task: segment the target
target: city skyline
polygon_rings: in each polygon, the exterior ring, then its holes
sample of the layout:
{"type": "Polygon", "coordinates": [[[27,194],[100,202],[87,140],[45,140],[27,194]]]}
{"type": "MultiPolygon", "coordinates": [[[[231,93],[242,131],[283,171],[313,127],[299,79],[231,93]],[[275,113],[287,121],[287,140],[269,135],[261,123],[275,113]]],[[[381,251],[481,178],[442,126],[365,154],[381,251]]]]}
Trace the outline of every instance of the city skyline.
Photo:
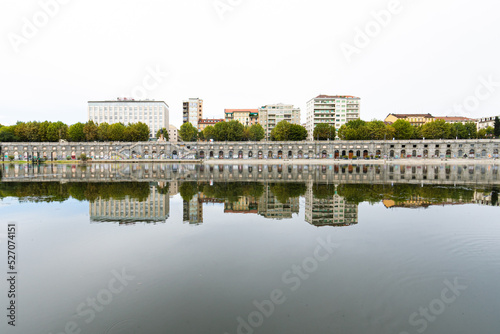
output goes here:
{"type": "MultiPolygon", "coordinates": [[[[85,118],[85,101],[135,95],[165,101],[171,106],[171,124],[182,125],[182,100],[194,96],[204,97],[204,118],[218,118],[222,109],[236,107],[259,107],[265,104],[288,103],[305,111],[307,100],[319,94],[350,94],[363,98],[362,120],[383,119],[388,113],[428,113],[445,116],[454,114],[474,118],[493,116],[500,110],[497,65],[500,51],[492,41],[500,27],[493,3],[475,7],[466,1],[442,1],[438,5],[419,2],[395,1],[400,5],[387,16],[381,18],[381,13],[390,13],[386,1],[339,2],[283,0],[273,2],[257,1],[240,4],[223,13],[216,10],[212,1],[193,0],[188,2],[142,3],[110,1],[103,4],[94,2],[59,4],[58,11],[28,37],[23,32],[36,14],[46,12],[37,2],[13,2],[0,13],[3,45],[0,86],[2,90],[0,124],[13,124],[18,120],[46,120],[74,123],[85,118]],[[96,7],[101,15],[89,24],[89,18],[95,17],[96,7]],[[331,12],[343,13],[332,20],[331,12]],[[185,26],[181,32],[173,33],[179,26],[185,26]],[[197,52],[184,52],[195,46],[197,52]],[[372,32],[366,34],[367,27],[374,27],[372,32]],[[131,48],[131,40],[140,47],[131,48]],[[187,21],[197,23],[186,26],[187,21]]],[[[305,112],[300,123],[305,123],[305,112]]]]}

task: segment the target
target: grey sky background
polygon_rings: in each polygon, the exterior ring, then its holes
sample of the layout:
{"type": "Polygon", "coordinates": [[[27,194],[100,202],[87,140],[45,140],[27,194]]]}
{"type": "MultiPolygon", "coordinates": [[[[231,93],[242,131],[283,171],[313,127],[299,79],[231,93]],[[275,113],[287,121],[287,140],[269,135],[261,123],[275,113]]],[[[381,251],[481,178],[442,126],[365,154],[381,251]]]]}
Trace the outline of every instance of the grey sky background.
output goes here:
{"type": "Polygon", "coordinates": [[[204,98],[204,117],[223,117],[223,108],[254,108],[273,103],[291,103],[302,108],[302,121],[305,122],[306,101],[320,94],[345,94],[362,97],[361,119],[385,119],[388,113],[431,113],[435,115],[459,114],[475,118],[500,114],[500,37],[499,2],[492,0],[401,0],[398,11],[380,31],[373,30],[368,45],[352,56],[350,63],[341,50],[342,43],[353,45],[357,28],[362,30],[376,22],[372,13],[387,9],[391,1],[369,0],[219,0],[154,1],[150,0],[59,0],[41,0],[58,4],[58,11],[44,23],[42,14],[39,30],[14,48],[13,33],[23,38],[22,27],[42,10],[39,0],[1,0],[0,5],[1,58],[0,65],[0,124],[13,124],[18,120],[60,120],[70,123],[87,120],[87,101],[130,96],[134,89],[141,86],[149,71],[156,69],[169,74],[161,77],[156,88],[147,90],[147,97],[166,101],[170,108],[170,122],[179,127],[182,122],[182,101],[191,97],[204,98]],[[232,7],[221,16],[213,5],[218,2],[232,7]],[[477,101],[461,112],[453,106],[470,102],[477,101]],[[499,83],[485,87],[480,78],[499,83]]]}

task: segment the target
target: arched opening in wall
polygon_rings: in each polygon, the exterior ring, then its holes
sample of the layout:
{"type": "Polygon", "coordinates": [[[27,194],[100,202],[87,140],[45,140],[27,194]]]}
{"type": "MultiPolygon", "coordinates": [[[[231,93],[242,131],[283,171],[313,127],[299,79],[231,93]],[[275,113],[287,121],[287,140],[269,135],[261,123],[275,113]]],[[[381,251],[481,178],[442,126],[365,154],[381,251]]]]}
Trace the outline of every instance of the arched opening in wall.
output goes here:
{"type": "Polygon", "coordinates": [[[282,159],[283,157],[283,153],[280,149],[280,151],[278,151],[278,159],[282,159]]]}
{"type": "Polygon", "coordinates": [[[263,153],[264,152],[260,151],[258,153],[258,159],[263,159],[263,153]]]}
{"type": "Polygon", "coordinates": [[[357,158],[361,157],[361,151],[359,150],[357,151],[356,152],[356,156],[357,158]]]}
{"type": "Polygon", "coordinates": [[[160,158],[164,159],[166,156],[165,151],[161,150],[163,151],[160,151],[160,158]]]}
{"type": "Polygon", "coordinates": [[[447,150],[446,153],[446,158],[451,158],[452,154],[452,151],[451,150],[447,150]]]}
{"type": "Polygon", "coordinates": [[[71,159],[75,160],[76,158],[76,153],[77,152],[73,151],[71,153],[71,159]]]}
{"type": "Polygon", "coordinates": [[[178,153],[175,149],[172,153],[172,158],[174,159],[178,159],[178,153]]]}
{"type": "MultiPolygon", "coordinates": [[[[57,158],[57,154],[54,150],[51,154],[51,158],[52,160],[56,160],[57,158]]],[[[17,156],[17,152],[15,152],[16,157],[17,156]]]]}
{"type": "Polygon", "coordinates": [[[390,158],[394,158],[395,154],[394,150],[391,150],[390,153],[390,158]]]}
{"type": "Polygon", "coordinates": [[[150,151],[147,150],[143,151],[144,157],[145,159],[149,159],[150,157],[149,152],[150,151]]]}
{"type": "Polygon", "coordinates": [[[348,158],[351,159],[353,158],[354,154],[354,153],[351,149],[349,152],[348,158]]]}
{"type": "Polygon", "coordinates": [[[342,153],[342,157],[348,156],[347,155],[347,154],[345,150],[343,150],[342,153]]]}
{"type": "Polygon", "coordinates": [[[311,150],[308,152],[308,157],[310,158],[314,158],[315,156],[314,152],[311,150]]]}
{"type": "Polygon", "coordinates": [[[417,151],[416,150],[412,150],[412,156],[413,158],[417,157],[417,151]]]}
{"type": "Polygon", "coordinates": [[[322,159],[326,159],[327,157],[327,152],[328,151],[324,150],[323,149],[321,157],[322,159]]]}
{"type": "Polygon", "coordinates": [[[238,159],[243,159],[243,151],[240,150],[238,153],[238,159]]]}
{"type": "Polygon", "coordinates": [[[334,153],[334,157],[335,159],[339,159],[340,158],[340,154],[339,150],[336,150],[334,153]]]}
{"type": "Polygon", "coordinates": [[[46,159],[47,159],[47,153],[45,150],[43,153],[43,158],[46,159]]]}
{"type": "Polygon", "coordinates": [[[494,149],[493,152],[493,157],[498,158],[499,156],[499,150],[498,149],[494,149]]]}
{"type": "Polygon", "coordinates": [[[381,151],[380,150],[376,150],[376,157],[379,157],[380,159],[381,155],[381,151]]]}
{"type": "Polygon", "coordinates": [[[458,153],[458,157],[461,158],[462,158],[464,154],[463,151],[464,150],[459,150],[458,153]]]}
{"type": "Polygon", "coordinates": [[[219,151],[219,159],[223,159],[224,158],[224,154],[223,151],[219,151]]]}
{"type": "Polygon", "coordinates": [[[486,150],[482,150],[481,152],[481,156],[482,158],[486,158],[487,154],[487,151],[486,150]]]}
{"type": "Polygon", "coordinates": [[[469,158],[474,158],[475,156],[475,151],[476,150],[472,149],[469,151],[469,158]]]}
{"type": "Polygon", "coordinates": [[[434,156],[438,158],[440,157],[440,151],[438,150],[436,150],[434,156]]]}
{"type": "Polygon", "coordinates": [[[229,159],[233,159],[233,151],[231,151],[233,150],[229,151],[229,159]]]}
{"type": "Polygon", "coordinates": [[[273,157],[273,152],[272,151],[268,151],[268,159],[272,159],[273,157]]]}
{"type": "Polygon", "coordinates": [[[249,151],[248,156],[250,158],[254,157],[253,156],[253,152],[251,151],[249,151]]]}
{"type": "Polygon", "coordinates": [[[205,152],[204,151],[200,151],[199,154],[199,158],[201,159],[205,159],[205,152]]]}
{"type": "Polygon", "coordinates": [[[210,151],[209,156],[209,158],[214,158],[214,152],[212,151],[210,151]]]}
{"type": "Polygon", "coordinates": [[[364,165],[363,168],[363,174],[367,174],[368,172],[368,166],[364,165]]]}
{"type": "Polygon", "coordinates": [[[424,158],[428,158],[428,150],[427,149],[423,151],[423,156],[424,158]]]}
{"type": "Polygon", "coordinates": [[[406,158],[406,150],[401,150],[401,156],[399,157],[403,158],[406,158]]]}
{"type": "Polygon", "coordinates": [[[303,158],[303,152],[301,149],[298,153],[298,158],[301,159],[303,158]]]}
{"type": "Polygon", "coordinates": [[[102,151],[100,151],[100,159],[104,159],[104,152],[102,151]]]}
{"type": "Polygon", "coordinates": [[[152,158],[157,159],[158,157],[157,151],[155,150],[154,150],[150,153],[152,154],[152,158]]]}
{"type": "Polygon", "coordinates": [[[244,166],[240,165],[239,164],[238,169],[239,174],[242,174],[243,172],[243,167],[244,166]]]}
{"type": "Polygon", "coordinates": [[[293,154],[292,151],[288,151],[288,159],[292,159],[293,158],[293,154]]]}
{"type": "Polygon", "coordinates": [[[363,153],[363,158],[365,159],[369,158],[369,154],[368,150],[364,150],[363,153]]]}

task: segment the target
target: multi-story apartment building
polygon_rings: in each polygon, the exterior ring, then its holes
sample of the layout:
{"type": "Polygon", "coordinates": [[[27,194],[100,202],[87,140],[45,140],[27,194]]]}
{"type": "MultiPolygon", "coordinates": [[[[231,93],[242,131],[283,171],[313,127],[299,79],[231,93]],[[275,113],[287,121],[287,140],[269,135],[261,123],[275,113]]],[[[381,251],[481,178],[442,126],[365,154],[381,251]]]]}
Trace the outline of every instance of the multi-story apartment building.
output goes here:
{"type": "Polygon", "coordinates": [[[198,129],[199,131],[203,131],[207,126],[213,126],[218,123],[223,122],[224,122],[224,119],[200,119],[198,125],[198,129]]]}
{"type": "Polygon", "coordinates": [[[477,124],[477,128],[478,130],[485,129],[489,127],[490,127],[494,128],[495,118],[498,117],[500,118],[500,116],[493,116],[491,117],[486,117],[480,118],[476,120],[477,124]]]}
{"type": "Polygon", "coordinates": [[[259,109],[225,109],[225,121],[228,122],[234,120],[238,121],[242,124],[246,126],[254,125],[259,123],[259,109]]]}
{"type": "Polygon", "coordinates": [[[453,124],[460,123],[464,124],[467,123],[471,122],[475,123],[477,121],[474,119],[465,117],[457,116],[438,116],[433,118],[435,119],[433,120],[443,120],[447,123],[453,124]]]}
{"type": "Polygon", "coordinates": [[[266,218],[279,220],[286,219],[291,219],[293,214],[299,214],[299,197],[291,198],[285,203],[281,203],[272,192],[269,185],[267,185],[263,194],[260,198],[258,204],[258,214],[266,218]]]}
{"type": "Polygon", "coordinates": [[[347,202],[344,197],[339,196],[335,193],[325,198],[315,198],[313,190],[313,182],[309,182],[306,195],[305,212],[305,220],[312,225],[319,226],[344,226],[356,224],[358,223],[358,205],[356,204],[347,202]]]}
{"type": "Polygon", "coordinates": [[[385,122],[391,124],[395,122],[400,119],[405,120],[411,123],[411,125],[416,126],[420,126],[433,121],[435,120],[435,117],[430,114],[390,114],[386,117],[385,122]]]}
{"type": "Polygon", "coordinates": [[[292,105],[284,104],[272,104],[261,107],[259,111],[259,122],[265,130],[266,138],[268,141],[270,138],[271,132],[278,123],[285,120],[292,124],[296,124],[300,125],[300,108],[296,108],[292,105]]]}
{"type": "Polygon", "coordinates": [[[157,186],[151,186],[149,196],[144,202],[127,196],[122,199],[105,199],[99,198],[89,203],[89,211],[91,221],[107,221],[124,223],[139,222],[165,222],[169,217],[170,203],[169,194],[164,194],[158,191],[157,186]]]}
{"type": "Polygon", "coordinates": [[[169,141],[172,142],[178,142],[178,129],[173,125],[169,125],[168,131],[169,137],[169,141]]]}
{"type": "Polygon", "coordinates": [[[188,100],[183,102],[183,124],[188,122],[191,123],[194,127],[198,128],[198,124],[199,120],[203,118],[203,100],[198,98],[191,98],[188,100]]]}
{"type": "Polygon", "coordinates": [[[154,138],[158,130],[162,128],[169,128],[169,107],[164,101],[144,100],[136,100],[123,98],[123,99],[104,101],[88,101],[88,120],[91,120],[98,124],[103,123],[113,124],[118,123],[128,124],[141,122],[147,124],[150,130],[150,138],[154,138]]]}
{"type": "Polygon", "coordinates": [[[320,95],[312,99],[307,104],[306,127],[308,134],[308,139],[313,141],[313,136],[314,128],[319,124],[324,123],[335,126],[337,130],[343,125],[352,120],[360,119],[360,98],[352,96],[338,96],[320,95]]]}

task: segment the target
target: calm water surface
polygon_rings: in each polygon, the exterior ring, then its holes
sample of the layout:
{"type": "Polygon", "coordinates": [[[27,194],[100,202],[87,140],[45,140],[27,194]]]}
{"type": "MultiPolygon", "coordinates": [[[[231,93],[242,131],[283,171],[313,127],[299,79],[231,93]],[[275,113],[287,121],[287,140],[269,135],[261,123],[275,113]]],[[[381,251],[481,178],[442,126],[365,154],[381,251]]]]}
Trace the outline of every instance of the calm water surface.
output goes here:
{"type": "Polygon", "coordinates": [[[0,187],[0,269],[7,278],[7,225],[17,224],[17,272],[16,327],[7,325],[8,287],[5,278],[0,285],[2,305],[1,333],[152,333],[456,333],[500,333],[500,222],[498,166],[280,166],[110,165],[102,164],[83,167],[54,165],[31,168],[19,165],[3,165],[0,187]]]}

